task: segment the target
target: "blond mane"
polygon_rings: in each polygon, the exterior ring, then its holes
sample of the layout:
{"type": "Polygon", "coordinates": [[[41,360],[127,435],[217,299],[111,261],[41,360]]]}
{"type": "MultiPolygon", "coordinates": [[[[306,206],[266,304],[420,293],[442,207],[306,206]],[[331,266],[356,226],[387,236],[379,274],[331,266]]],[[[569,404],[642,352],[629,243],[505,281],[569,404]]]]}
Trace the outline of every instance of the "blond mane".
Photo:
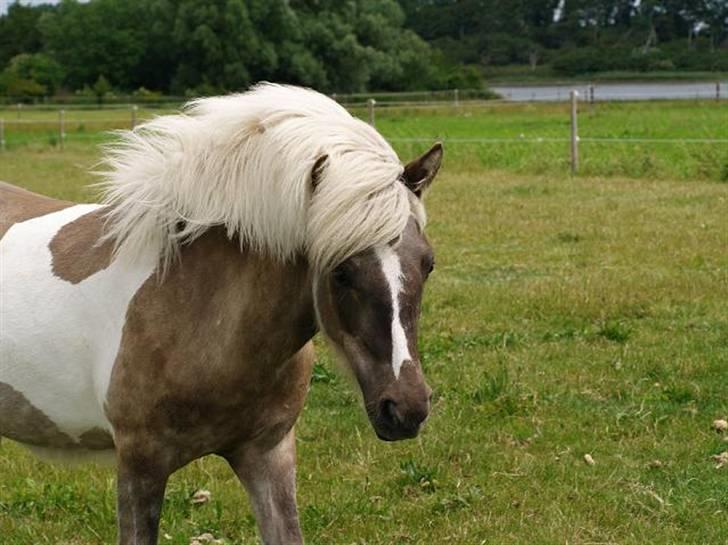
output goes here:
{"type": "Polygon", "coordinates": [[[229,237],[238,236],[242,245],[285,261],[303,253],[318,271],[328,270],[358,252],[399,238],[411,214],[424,224],[424,213],[417,200],[399,179],[404,169],[392,148],[374,128],[355,118],[330,98],[308,89],[265,83],[241,94],[194,100],[179,114],[158,117],[120,135],[120,140],[106,148],[101,185],[109,208],[107,236],[115,241],[117,256],[132,259],[150,250],[158,252],[165,268],[183,243],[193,240],[214,225],[224,225],[229,237]],[[311,172],[318,158],[327,157],[314,189],[311,172]]]}

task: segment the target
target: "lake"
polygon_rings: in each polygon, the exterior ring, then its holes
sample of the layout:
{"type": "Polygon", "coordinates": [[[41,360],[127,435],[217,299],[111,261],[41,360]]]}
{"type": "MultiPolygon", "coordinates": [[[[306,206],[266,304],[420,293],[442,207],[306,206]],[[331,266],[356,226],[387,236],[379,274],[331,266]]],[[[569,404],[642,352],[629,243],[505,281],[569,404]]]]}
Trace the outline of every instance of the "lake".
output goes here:
{"type": "MultiPolygon", "coordinates": [[[[599,83],[593,84],[594,100],[642,100],[665,99],[710,99],[716,97],[716,82],[671,82],[635,83],[599,83]]],[[[571,85],[530,85],[518,86],[496,85],[491,88],[506,99],[517,102],[540,101],[557,101],[568,100],[570,91],[577,90],[583,100],[589,96],[589,83],[576,83],[571,85]]],[[[719,91],[721,100],[728,98],[728,81],[721,81],[719,91]]]]}

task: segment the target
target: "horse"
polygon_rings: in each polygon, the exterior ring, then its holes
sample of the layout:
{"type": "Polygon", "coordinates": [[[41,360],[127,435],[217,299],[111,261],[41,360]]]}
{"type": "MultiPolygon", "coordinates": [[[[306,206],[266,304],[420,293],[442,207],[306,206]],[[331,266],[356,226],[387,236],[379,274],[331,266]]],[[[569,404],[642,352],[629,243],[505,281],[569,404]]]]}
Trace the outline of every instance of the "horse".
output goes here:
{"type": "Polygon", "coordinates": [[[247,491],[264,544],[302,544],[296,502],[294,425],[308,392],[314,360],[312,338],[320,331],[358,383],[368,417],[378,438],[389,441],[416,437],[429,413],[432,393],[423,376],[417,344],[417,327],[424,284],[434,265],[433,251],[424,234],[425,212],[422,200],[440,166],[444,150],[439,143],[405,167],[380,133],[327,97],[309,89],[265,83],[238,94],[193,100],[178,114],[157,117],[119,136],[105,148],[100,170],[101,204],[78,204],[52,199],[6,184],[0,185],[0,436],[25,444],[42,456],[108,456],[116,465],[118,541],[121,545],[157,544],[161,507],[168,476],[191,461],[210,454],[224,457],[247,491]]]}

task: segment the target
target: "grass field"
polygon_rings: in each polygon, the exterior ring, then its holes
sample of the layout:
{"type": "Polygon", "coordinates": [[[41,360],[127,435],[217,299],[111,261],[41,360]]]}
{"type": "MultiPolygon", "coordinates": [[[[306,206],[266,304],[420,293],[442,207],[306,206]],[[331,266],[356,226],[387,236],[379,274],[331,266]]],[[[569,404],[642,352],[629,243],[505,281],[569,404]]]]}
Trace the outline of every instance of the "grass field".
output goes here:
{"type": "MultiPolygon", "coordinates": [[[[428,200],[429,228],[438,263],[425,297],[421,333],[424,368],[436,393],[432,417],[418,440],[388,445],[375,439],[352,386],[337,373],[323,345],[307,405],[298,426],[299,504],[306,543],[359,545],[424,544],[724,544],[728,542],[728,466],[718,469],[711,457],[728,449],[727,439],[710,428],[714,419],[728,417],[728,184],[719,182],[727,161],[726,146],[595,148],[584,150],[586,173],[613,166],[604,176],[566,176],[565,146],[483,145],[473,150],[453,144],[447,147],[447,163],[428,200]]],[[[43,464],[9,441],[0,444],[0,542],[9,545],[93,545],[115,542],[113,471],[95,466],[72,469],[43,464]]],[[[188,545],[190,537],[207,531],[231,544],[256,544],[254,524],[246,498],[222,461],[210,458],[194,463],[171,478],[163,514],[161,543],[188,545]],[[210,503],[192,506],[189,497],[200,487],[212,491],[210,503]]],[[[561,106],[515,107],[471,111],[415,111],[410,119],[382,113],[377,120],[383,132],[393,137],[521,134],[547,136],[567,132],[568,121],[561,106]]],[[[86,170],[97,160],[96,135],[85,140],[71,138],[63,153],[42,142],[10,141],[10,152],[0,156],[0,178],[47,194],[72,199],[93,199],[86,170]]],[[[672,104],[601,105],[582,123],[583,133],[728,138],[728,105],[672,104]]],[[[396,143],[404,156],[425,144],[396,143]]]]}

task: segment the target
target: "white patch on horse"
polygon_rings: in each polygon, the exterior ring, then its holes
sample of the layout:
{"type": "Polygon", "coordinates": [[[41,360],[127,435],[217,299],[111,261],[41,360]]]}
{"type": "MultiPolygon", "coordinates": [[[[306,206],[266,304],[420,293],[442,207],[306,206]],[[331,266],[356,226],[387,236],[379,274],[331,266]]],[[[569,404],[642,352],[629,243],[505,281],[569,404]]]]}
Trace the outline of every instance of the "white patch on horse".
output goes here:
{"type": "Polygon", "coordinates": [[[32,405],[40,410],[64,433],[76,440],[87,430],[95,428],[112,431],[103,409],[113,365],[119,348],[128,305],[145,280],[153,273],[157,263],[157,254],[151,254],[139,260],[133,266],[118,260],[75,285],[56,276],[52,268],[53,257],[49,245],[58,232],[67,224],[98,209],[100,205],[86,204],[72,207],[14,224],[0,241],[0,318],[2,341],[0,345],[0,381],[7,383],[24,395],[32,405]]]}
{"type": "Polygon", "coordinates": [[[385,246],[376,249],[376,255],[380,261],[383,273],[387,281],[392,300],[392,322],[391,326],[392,348],[392,365],[395,377],[398,378],[402,366],[405,361],[411,361],[407,338],[400,317],[399,295],[402,290],[402,284],[403,276],[399,258],[391,246],[385,246]]]}

